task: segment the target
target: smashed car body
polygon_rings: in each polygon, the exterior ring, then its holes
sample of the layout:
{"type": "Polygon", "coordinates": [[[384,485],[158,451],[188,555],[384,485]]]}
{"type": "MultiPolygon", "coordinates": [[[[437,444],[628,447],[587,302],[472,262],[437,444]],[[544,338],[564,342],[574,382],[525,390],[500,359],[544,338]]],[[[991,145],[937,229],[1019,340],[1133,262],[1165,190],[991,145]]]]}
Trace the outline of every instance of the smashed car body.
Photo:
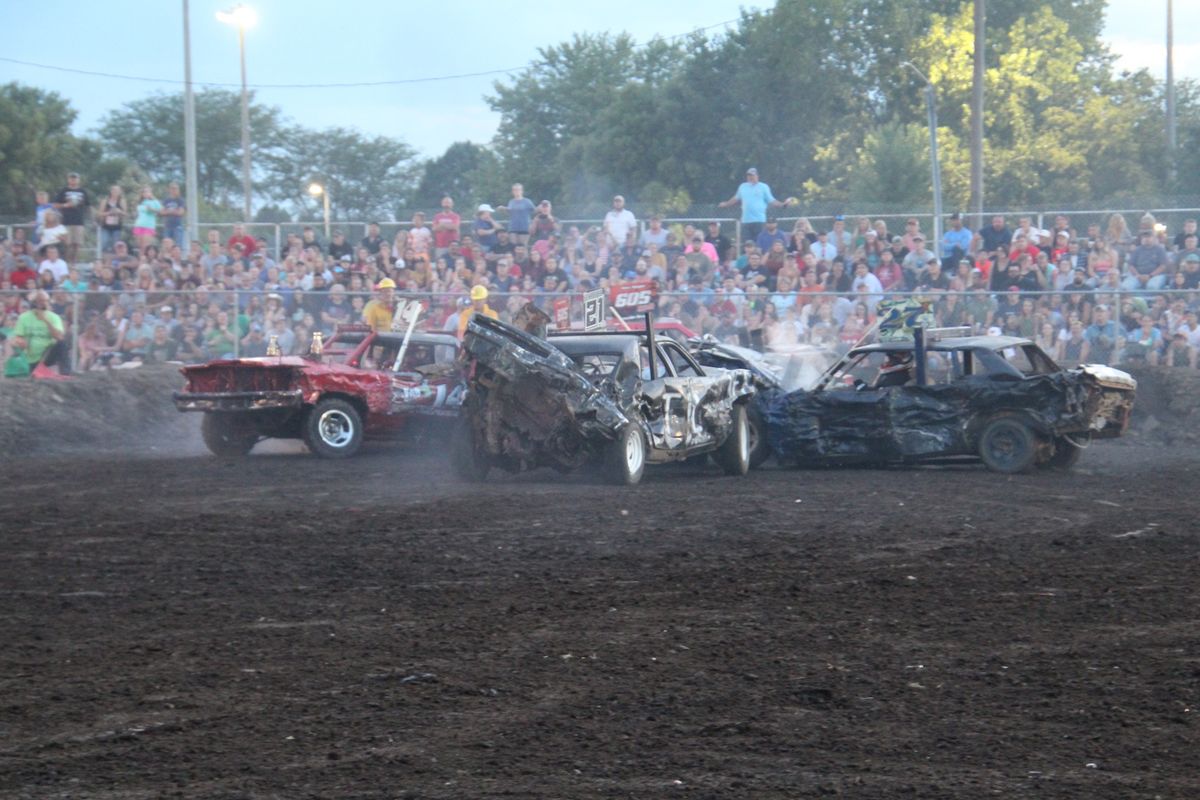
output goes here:
{"type": "Polygon", "coordinates": [[[274,356],[217,360],[181,369],[188,384],[173,396],[179,411],[203,412],[202,432],[209,450],[221,456],[245,455],[262,438],[303,439],[313,452],[324,457],[346,457],[356,452],[364,439],[411,437],[439,424],[448,428],[457,416],[465,388],[456,360],[459,342],[451,335],[420,332],[375,332],[363,325],[342,325],[320,352],[302,356],[274,356]]]}
{"type": "Polygon", "coordinates": [[[1104,366],[1085,365],[1069,370],[1060,369],[1037,345],[1027,339],[997,336],[958,336],[919,342],[911,339],[879,342],[854,348],[811,390],[778,395],[763,405],[771,448],[782,463],[809,465],[852,462],[878,464],[958,457],[981,458],[989,468],[1008,473],[1025,471],[1035,466],[1069,468],[1092,439],[1119,437],[1128,426],[1137,383],[1125,372],[1104,366]]]}
{"type": "Polygon", "coordinates": [[[615,483],[637,483],[645,464],[675,461],[712,453],[727,472],[743,475],[748,468],[752,435],[746,407],[754,394],[753,377],[745,370],[704,370],[678,343],[645,333],[582,333],[541,339],[512,326],[487,318],[476,318],[469,324],[463,346],[468,363],[468,392],[452,449],[457,470],[468,478],[481,478],[492,465],[516,471],[545,465],[567,471],[600,461],[615,483]]]}

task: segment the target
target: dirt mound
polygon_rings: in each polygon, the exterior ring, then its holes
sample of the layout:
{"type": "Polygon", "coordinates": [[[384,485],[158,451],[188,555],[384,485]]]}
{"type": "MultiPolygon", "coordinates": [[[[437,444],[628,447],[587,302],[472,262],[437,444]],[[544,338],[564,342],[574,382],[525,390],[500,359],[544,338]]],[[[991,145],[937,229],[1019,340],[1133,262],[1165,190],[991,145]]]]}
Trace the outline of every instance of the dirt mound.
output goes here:
{"type": "Polygon", "coordinates": [[[1192,444],[1200,441],[1200,426],[1195,425],[1200,418],[1200,372],[1188,369],[1125,364],[1120,367],[1129,373],[1139,382],[1132,423],[1134,432],[1164,444],[1192,444]]]}
{"type": "Polygon", "coordinates": [[[29,379],[7,379],[0,381],[0,454],[5,456],[115,448],[148,451],[159,449],[167,438],[178,444],[182,436],[195,437],[195,416],[181,414],[174,407],[171,396],[184,383],[176,366],[163,365],[80,374],[67,381],[48,381],[29,379]]]}

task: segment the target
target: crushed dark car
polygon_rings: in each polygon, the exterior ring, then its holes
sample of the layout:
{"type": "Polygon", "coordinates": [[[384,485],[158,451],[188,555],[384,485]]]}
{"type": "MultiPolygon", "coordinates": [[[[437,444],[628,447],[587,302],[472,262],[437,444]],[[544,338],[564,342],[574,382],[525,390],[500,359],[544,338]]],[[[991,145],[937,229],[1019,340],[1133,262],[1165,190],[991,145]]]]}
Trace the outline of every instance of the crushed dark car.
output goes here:
{"type": "Polygon", "coordinates": [[[1031,340],[1015,337],[954,335],[943,337],[933,330],[926,344],[924,336],[868,344],[852,348],[813,389],[776,395],[762,406],[771,448],[781,463],[810,466],[844,463],[888,464],[950,459],[979,459],[996,472],[1016,473],[1038,467],[1066,469],[1074,465],[1091,440],[1121,436],[1128,424],[1138,384],[1125,372],[1096,364],[1063,370],[1031,340]]]}
{"type": "Polygon", "coordinates": [[[580,333],[542,338],[500,321],[476,316],[468,326],[463,345],[468,389],[451,447],[455,470],[466,479],[481,480],[493,466],[515,472],[545,466],[567,471],[597,464],[613,483],[632,485],[640,481],[646,464],[678,461],[711,454],[728,474],[743,475],[749,468],[753,437],[763,437],[761,429],[753,429],[747,407],[754,396],[754,379],[747,370],[703,369],[677,341],[656,338],[652,332],[580,333]]]}

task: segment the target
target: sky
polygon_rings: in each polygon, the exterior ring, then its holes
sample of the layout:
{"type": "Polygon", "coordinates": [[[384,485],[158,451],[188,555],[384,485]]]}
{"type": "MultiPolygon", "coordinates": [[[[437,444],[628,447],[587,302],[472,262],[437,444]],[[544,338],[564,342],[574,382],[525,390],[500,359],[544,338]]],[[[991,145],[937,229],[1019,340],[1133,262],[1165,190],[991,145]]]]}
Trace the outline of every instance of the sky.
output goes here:
{"type": "MultiPolygon", "coordinates": [[[[319,84],[422,79],[519,68],[537,58],[537,50],[567,40],[575,32],[627,31],[640,43],[656,35],[670,38],[704,27],[713,35],[737,20],[741,8],[769,5],[720,0],[609,0],[605,3],[501,3],[461,0],[447,6],[391,0],[343,0],[333,5],[305,0],[247,0],[258,13],[258,23],[245,34],[249,84],[319,84]]],[[[44,65],[177,82],[159,83],[75,74],[0,61],[0,83],[16,81],[61,93],[79,111],[76,133],[92,133],[107,112],[137,98],[180,89],[183,77],[182,0],[110,0],[104,3],[71,0],[56,7],[53,37],[9,35],[0,57],[44,65]]],[[[259,88],[255,99],[280,108],[285,116],[309,128],[350,127],[370,135],[388,135],[408,142],[424,157],[437,157],[454,141],[490,142],[499,120],[484,99],[504,73],[384,86],[332,88],[259,88]]],[[[1161,78],[1165,72],[1165,0],[1110,0],[1104,36],[1125,69],[1147,68],[1161,78]]],[[[236,30],[216,20],[216,12],[233,6],[233,0],[190,0],[193,82],[240,85],[236,30]]],[[[1200,1],[1175,0],[1176,77],[1200,79],[1200,1]]],[[[19,19],[32,14],[28,1],[0,0],[0,21],[19,19]]]]}

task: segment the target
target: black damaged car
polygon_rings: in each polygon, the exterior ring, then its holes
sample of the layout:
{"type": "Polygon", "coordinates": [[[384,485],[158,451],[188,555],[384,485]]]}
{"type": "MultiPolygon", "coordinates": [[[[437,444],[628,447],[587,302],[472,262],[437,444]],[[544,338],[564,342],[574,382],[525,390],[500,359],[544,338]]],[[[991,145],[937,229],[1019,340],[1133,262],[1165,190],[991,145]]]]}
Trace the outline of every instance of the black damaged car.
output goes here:
{"type": "Polygon", "coordinates": [[[889,464],[948,459],[981,459],[989,468],[1002,473],[1020,473],[1035,467],[1069,469],[1092,439],[1119,437],[1128,425],[1137,384],[1126,372],[1097,364],[1063,370],[1030,339],[1000,336],[941,336],[935,329],[926,344],[923,331],[914,339],[881,342],[855,347],[826,373],[814,389],[775,396],[763,405],[771,448],[781,463],[810,466],[844,463],[889,464]]]}

